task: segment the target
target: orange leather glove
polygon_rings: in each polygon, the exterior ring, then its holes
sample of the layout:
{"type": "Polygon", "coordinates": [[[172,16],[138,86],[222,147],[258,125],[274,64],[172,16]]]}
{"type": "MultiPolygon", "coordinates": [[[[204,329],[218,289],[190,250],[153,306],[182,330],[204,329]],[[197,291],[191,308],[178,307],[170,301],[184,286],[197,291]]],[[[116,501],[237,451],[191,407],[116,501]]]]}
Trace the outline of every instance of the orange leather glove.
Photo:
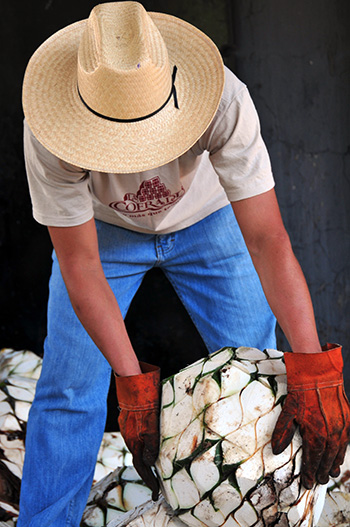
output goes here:
{"type": "Polygon", "coordinates": [[[272,436],[272,449],[274,454],[279,454],[290,444],[298,424],[302,438],[302,456],[301,481],[305,488],[311,489],[315,481],[322,484],[327,484],[329,476],[336,477],[340,474],[340,466],[343,462],[346,450],[350,437],[350,406],[344,391],[342,371],[343,365],[341,346],[334,344],[328,344],[322,348],[323,352],[315,354],[285,353],[284,357],[287,373],[287,396],[272,436]]]}
{"type": "Polygon", "coordinates": [[[140,362],[142,374],[123,377],[115,376],[117,396],[120,409],[118,421],[121,433],[127,446],[132,454],[134,467],[147,486],[152,490],[152,500],[158,499],[159,483],[151,467],[157,459],[159,450],[159,412],[160,390],[160,368],[155,366],[140,362]]]}

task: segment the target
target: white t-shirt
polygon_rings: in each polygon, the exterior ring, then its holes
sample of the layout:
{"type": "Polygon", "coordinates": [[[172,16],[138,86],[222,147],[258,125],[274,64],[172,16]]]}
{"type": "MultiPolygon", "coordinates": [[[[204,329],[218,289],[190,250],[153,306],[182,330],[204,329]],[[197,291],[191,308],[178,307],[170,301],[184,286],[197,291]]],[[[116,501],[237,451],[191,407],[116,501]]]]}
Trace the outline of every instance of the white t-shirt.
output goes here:
{"type": "Polygon", "coordinates": [[[273,189],[274,183],[269,157],[260,133],[259,120],[246,86],[229,70],[225,67],[225,86],[218,110],[208,129],[190,150],[172,162],[157,168],[139,173],[127,174],[104,173],[86,170],[66,163],[49,152],[38,142],[25,121],[24,128],[24,149],[27,174],[35,219],[42,224],[50,226],[76,226],[94,218],[125,228],[146,233],[168,233],[190,226],[231,202],[251,197],[273,189]]]}

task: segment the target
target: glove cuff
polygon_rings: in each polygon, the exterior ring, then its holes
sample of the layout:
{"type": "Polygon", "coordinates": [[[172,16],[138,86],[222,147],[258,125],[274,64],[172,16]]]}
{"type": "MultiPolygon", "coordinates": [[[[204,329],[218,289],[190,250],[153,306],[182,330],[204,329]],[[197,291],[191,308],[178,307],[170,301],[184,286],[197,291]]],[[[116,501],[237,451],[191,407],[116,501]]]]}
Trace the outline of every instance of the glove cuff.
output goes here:
{"type": "Polygon", "coordinates": [[[126,376],[120,377],[115,375],[115,380],[119,408],[130,411],[135,411],[153,409],[159,409],[160,385],[160,367],[141,362],[140,361],[140,366],[143,373],[138,375],[126,376]]]}
{"type": "Polygon", "coordinates": [[[342,348],[340,345],[327,343],[322,349],[322,353],[294,353],[288,352],[284,353],[284,357],[287,373],[288,391],[304,389],[302,390],[329,387],[343,384],[342,370],[343,370],[342,348]]]}

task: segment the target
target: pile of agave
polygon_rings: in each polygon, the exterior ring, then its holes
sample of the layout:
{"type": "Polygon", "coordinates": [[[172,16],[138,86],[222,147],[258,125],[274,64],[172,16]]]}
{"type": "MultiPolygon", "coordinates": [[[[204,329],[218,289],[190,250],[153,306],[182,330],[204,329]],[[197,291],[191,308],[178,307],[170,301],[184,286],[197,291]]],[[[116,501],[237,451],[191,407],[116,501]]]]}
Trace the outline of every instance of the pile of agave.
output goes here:
{"type": "MultiPolygon", "coordinates": [[[[326,486],[316,486],[308,492],[300,485],[299,476],[301,449],[300,437],[296,437],[289,448],[277,457],[271,453],[270,436],[286,392],[285,371],[281,352],[274,350],[261,351],[249,348],[225,348],[186,368],[165,381],[163,387],[161,422],[161,446],[157,469],[162,488],[162,495],[156,503],[150,499],[151,492],[140,480],[132,466],[132,458],[118,432],[105,434],[96,467],[94,481],[82,522],[81,527],[270,527],[344,527],[350,525],[350,453],[348,453],[341,475],[326,486]]],[[[18,500],[24,453],[25,426],[41,367],[41,359],[30,351],[17,351],[6,349],[0,353],[0,527],[15,527],[18,511],[18,500]]]]}

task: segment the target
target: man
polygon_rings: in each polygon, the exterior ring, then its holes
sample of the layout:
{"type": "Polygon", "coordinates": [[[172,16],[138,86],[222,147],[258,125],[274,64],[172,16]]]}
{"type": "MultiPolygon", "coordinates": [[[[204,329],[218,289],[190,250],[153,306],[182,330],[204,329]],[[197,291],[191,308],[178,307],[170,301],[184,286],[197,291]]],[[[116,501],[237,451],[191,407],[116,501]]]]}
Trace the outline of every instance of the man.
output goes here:
{"type": "Polygon", "coordinates": [[[303,484],[308,487],[338,474],[349,437],[350,410],[343,391],[341,349],[336,345],[328,345],[321,351],[308,289],[281,220],[268,156],[260,134],[258,119],[246,87],[224,66],[214,43],[199,30],[173,16],[147,12],[137,2],[116,2],[95,6],[87,21],[78,22],[56,33],[35,52],[27,68],[23,88],[26,165],[35,219],[48,227],[54,247],[43,369],[29,418],[18,527],[78,526],[91,485],[96,458],[104,429],[110,368],[115,372],[120,413],[120,429],[132,453],[135,466],[157,498],[158,484],[152,470],[158,448],[159,368],[138,362],[122,321],[147,269],[159,265],[172,283],[211,352],[225,345],[275,347],[275,314],[294,352],[286,355],[289,394],[274,432],[273,447],[276,454],[288,445],[298,424],[303,436],[303,484]]]}

